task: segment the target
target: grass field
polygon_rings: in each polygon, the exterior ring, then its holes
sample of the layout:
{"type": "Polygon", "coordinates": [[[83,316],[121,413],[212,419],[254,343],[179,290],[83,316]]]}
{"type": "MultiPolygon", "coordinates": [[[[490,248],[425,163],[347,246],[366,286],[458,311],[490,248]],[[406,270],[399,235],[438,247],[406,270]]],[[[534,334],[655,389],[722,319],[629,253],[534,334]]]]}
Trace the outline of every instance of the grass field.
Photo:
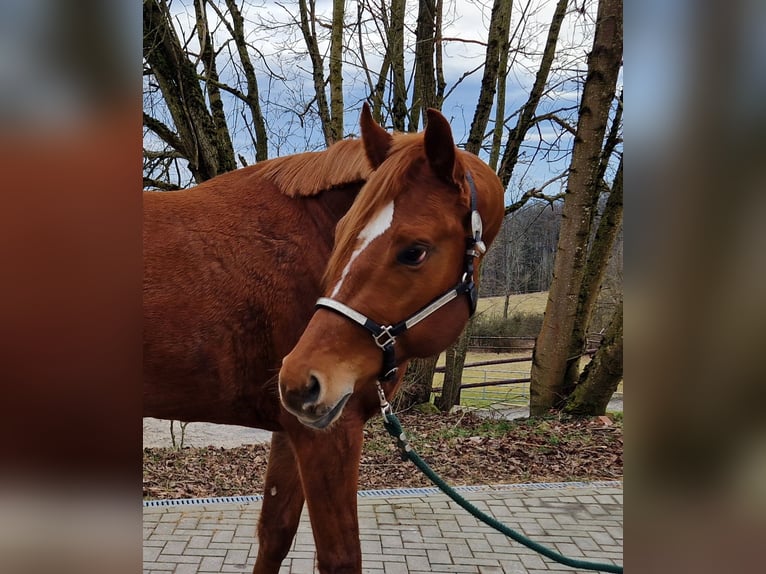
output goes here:
{"type": "MultiPolygon", "coordinates": [[[[527,406],[529,399],[529,383],[524,383],[465,389],[461,390],[461,405],[473,407],[484,407],[500,405],[519,406],[527,406]]],[[[506,379],[529,378],[532,360],[515,363],[466,368],[463,374],[463,384],[498,381],[506,379]]],[[[466,359],[466,364],[483,361],[531,356],[531,352],[518,353],[468,352],[466,359]]],[[[443,373],[436,373],[434,380],[434,388],[440,388],[443,383],[443,373]]],[[[445,362],[445,355],[441,354],[436,366],[443,366],[445,362]]]]}
{"type": "MultiPolygon", "coordinates": [[[[511,295],[509,301],[509,315],[516,313],[543,313],[547,302],[548,292],[539,292],[523,294],[511,295]]],[[[504,296],[479,298],[477,312],[491,314],[502,315],[506,298],[504,296]]]]}
{"type": "MultiPolygon", "coordinates": [[[[516,383],[507,385],[466,389],[461,390],[461,405],[470,407],[509,406],[527,406],[529,399],[529,383],[516,383]]],[[[506,379],[529,378],[531,364],[531,360],[524,362],[476,367],[464,369],[463,384],[498,381],[506,379]]],[[[508,310],[509,315],[516,313],[543,313],[547,302],[548,292],[510,295],[508,310]]],[[[488,352],[469,352],[466,358],[466,364],[482,361],[530,356],[531,352],[500,353],[488,352]]],[[[492,315],[502,315],[505,303],[505,296],[479,298],[477,312],[492,315]]],[[[434,380],[434,387],[441,387],[443,380],[443,373],[436,373],[434,380]]],[[[443,353],[436,366],[444,366],[445,356],[443,353]]]]}
{"type": "MultiPolygon", "coordinates": [[[[527,406],[529,402],[529,383],[515,383],[506,385],[465,389],[461,390],[461,405],[481,408],[511,406],[527,406]]],[[[506,379],[529,378],[532,360],[522,362],[466,368],[463,374],[463,384],[498,381],[506,379]]],[[[516,313],[543,313],[547,304],[548,292],[512,295],[509,300],[509,315],[516,313]]],[[[469,352],[466,358],[466,364],[483,361],[531,356],[531,351],[513,353],[469,352]]],[[[502,315],[506,297],[500,296],[479,299],[477,312],[491,314],[502,315]]],[[[443,373],[436,373],[433,386],[438,389],[443,383],[443,373]]],[[[436,366],[445,365],[445,355],[443,352],[436,366]]],[[[622,393],[623,382],[619,384],[617,393],[622,393]]],[[[584,358],[581,369],[589,359],[584,358]]]]}

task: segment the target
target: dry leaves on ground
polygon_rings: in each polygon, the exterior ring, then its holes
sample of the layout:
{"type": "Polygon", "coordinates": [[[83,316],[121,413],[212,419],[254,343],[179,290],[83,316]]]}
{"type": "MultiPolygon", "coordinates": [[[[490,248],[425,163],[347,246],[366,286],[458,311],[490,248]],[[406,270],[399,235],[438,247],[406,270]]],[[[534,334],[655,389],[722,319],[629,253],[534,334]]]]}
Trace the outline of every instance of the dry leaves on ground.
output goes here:
{"type": "MultiPolygon", "coordinates": [[[[620,420],[548,418],[544,419],[489,420],[471,413],[427,414],[414,412],[398,415],[413,447],[431,467],[453,485],[467,485],[621,479],[623,470],[622,424],[620,420]]],[[[268,443],[226,449],[215,447],[174,449],[166,448],[144,448],[143,473],[143,493],[145,499],[192,498],[261,494],[269,449],[268,443]]],[[[367,422],[365,429],[365,444],[361,462],[359,490],[432,486],[412,463],[402,461],[393,440],[384,429],[380,417],[367,422]]]]}

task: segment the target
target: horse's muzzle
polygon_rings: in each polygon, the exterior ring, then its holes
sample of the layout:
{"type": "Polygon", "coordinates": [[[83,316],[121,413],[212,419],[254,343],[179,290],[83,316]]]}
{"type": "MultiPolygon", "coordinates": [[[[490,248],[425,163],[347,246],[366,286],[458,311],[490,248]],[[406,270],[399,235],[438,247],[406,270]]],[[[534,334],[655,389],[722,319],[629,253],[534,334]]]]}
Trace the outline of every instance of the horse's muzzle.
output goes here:
{"type": "Polygon", "coordinates": [[[306,384],[298,387],[285,385],[280,379],[279,389],[281,402],[286,410],[297,418],[302,424],[315,429],[324,429],[331,425],[341,414],[343,409],[351,396],[352,393],[350,389],[333,402],[329,402],[328,392],[315,374],[310,374],[306,384]]]}

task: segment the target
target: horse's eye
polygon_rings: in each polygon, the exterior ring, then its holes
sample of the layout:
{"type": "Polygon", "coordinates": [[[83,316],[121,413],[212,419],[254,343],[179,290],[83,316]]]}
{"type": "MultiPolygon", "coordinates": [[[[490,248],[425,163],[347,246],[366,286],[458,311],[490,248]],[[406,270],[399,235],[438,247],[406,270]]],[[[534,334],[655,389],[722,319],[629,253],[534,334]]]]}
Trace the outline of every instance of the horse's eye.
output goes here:
{"type": "Polygon", "coordinates": [[[428,251],[427,247],[420,245],[413,245],[401,251],[397,256],[397,260],[404,265],[413,266],[417,266],[423,263],[427,257],[428,251]]]}

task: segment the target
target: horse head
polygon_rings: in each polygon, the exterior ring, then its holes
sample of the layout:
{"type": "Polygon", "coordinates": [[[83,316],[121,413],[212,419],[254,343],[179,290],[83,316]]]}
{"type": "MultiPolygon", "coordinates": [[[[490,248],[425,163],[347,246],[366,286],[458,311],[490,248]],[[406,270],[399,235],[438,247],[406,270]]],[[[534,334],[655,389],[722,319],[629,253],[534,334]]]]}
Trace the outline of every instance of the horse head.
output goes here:
{"type": "Polygon", "coordinates": [[[306,425],[321,430],[337,420],[350,396],[364,388],[368,394],[377,380],[397,384],[397,366],[414,357],[429,357],[442,351],[458,337],[475,308],[479,266],[482,255],[499,230],[504,215],[503,188],[496,174],[475,155],[456,149],[448,121],[437,110],[427,110],[427,128],[420,134],[390,134],[374,122],[366,104],[361,115],[361,134],[367,157],[374,170],[349,211],[337,226],[334,247],[325,275],[325,296],[318,301],[316,311],[296,346],[284,359],[279,376],[279,390],[283,407],[306,425]]]}

